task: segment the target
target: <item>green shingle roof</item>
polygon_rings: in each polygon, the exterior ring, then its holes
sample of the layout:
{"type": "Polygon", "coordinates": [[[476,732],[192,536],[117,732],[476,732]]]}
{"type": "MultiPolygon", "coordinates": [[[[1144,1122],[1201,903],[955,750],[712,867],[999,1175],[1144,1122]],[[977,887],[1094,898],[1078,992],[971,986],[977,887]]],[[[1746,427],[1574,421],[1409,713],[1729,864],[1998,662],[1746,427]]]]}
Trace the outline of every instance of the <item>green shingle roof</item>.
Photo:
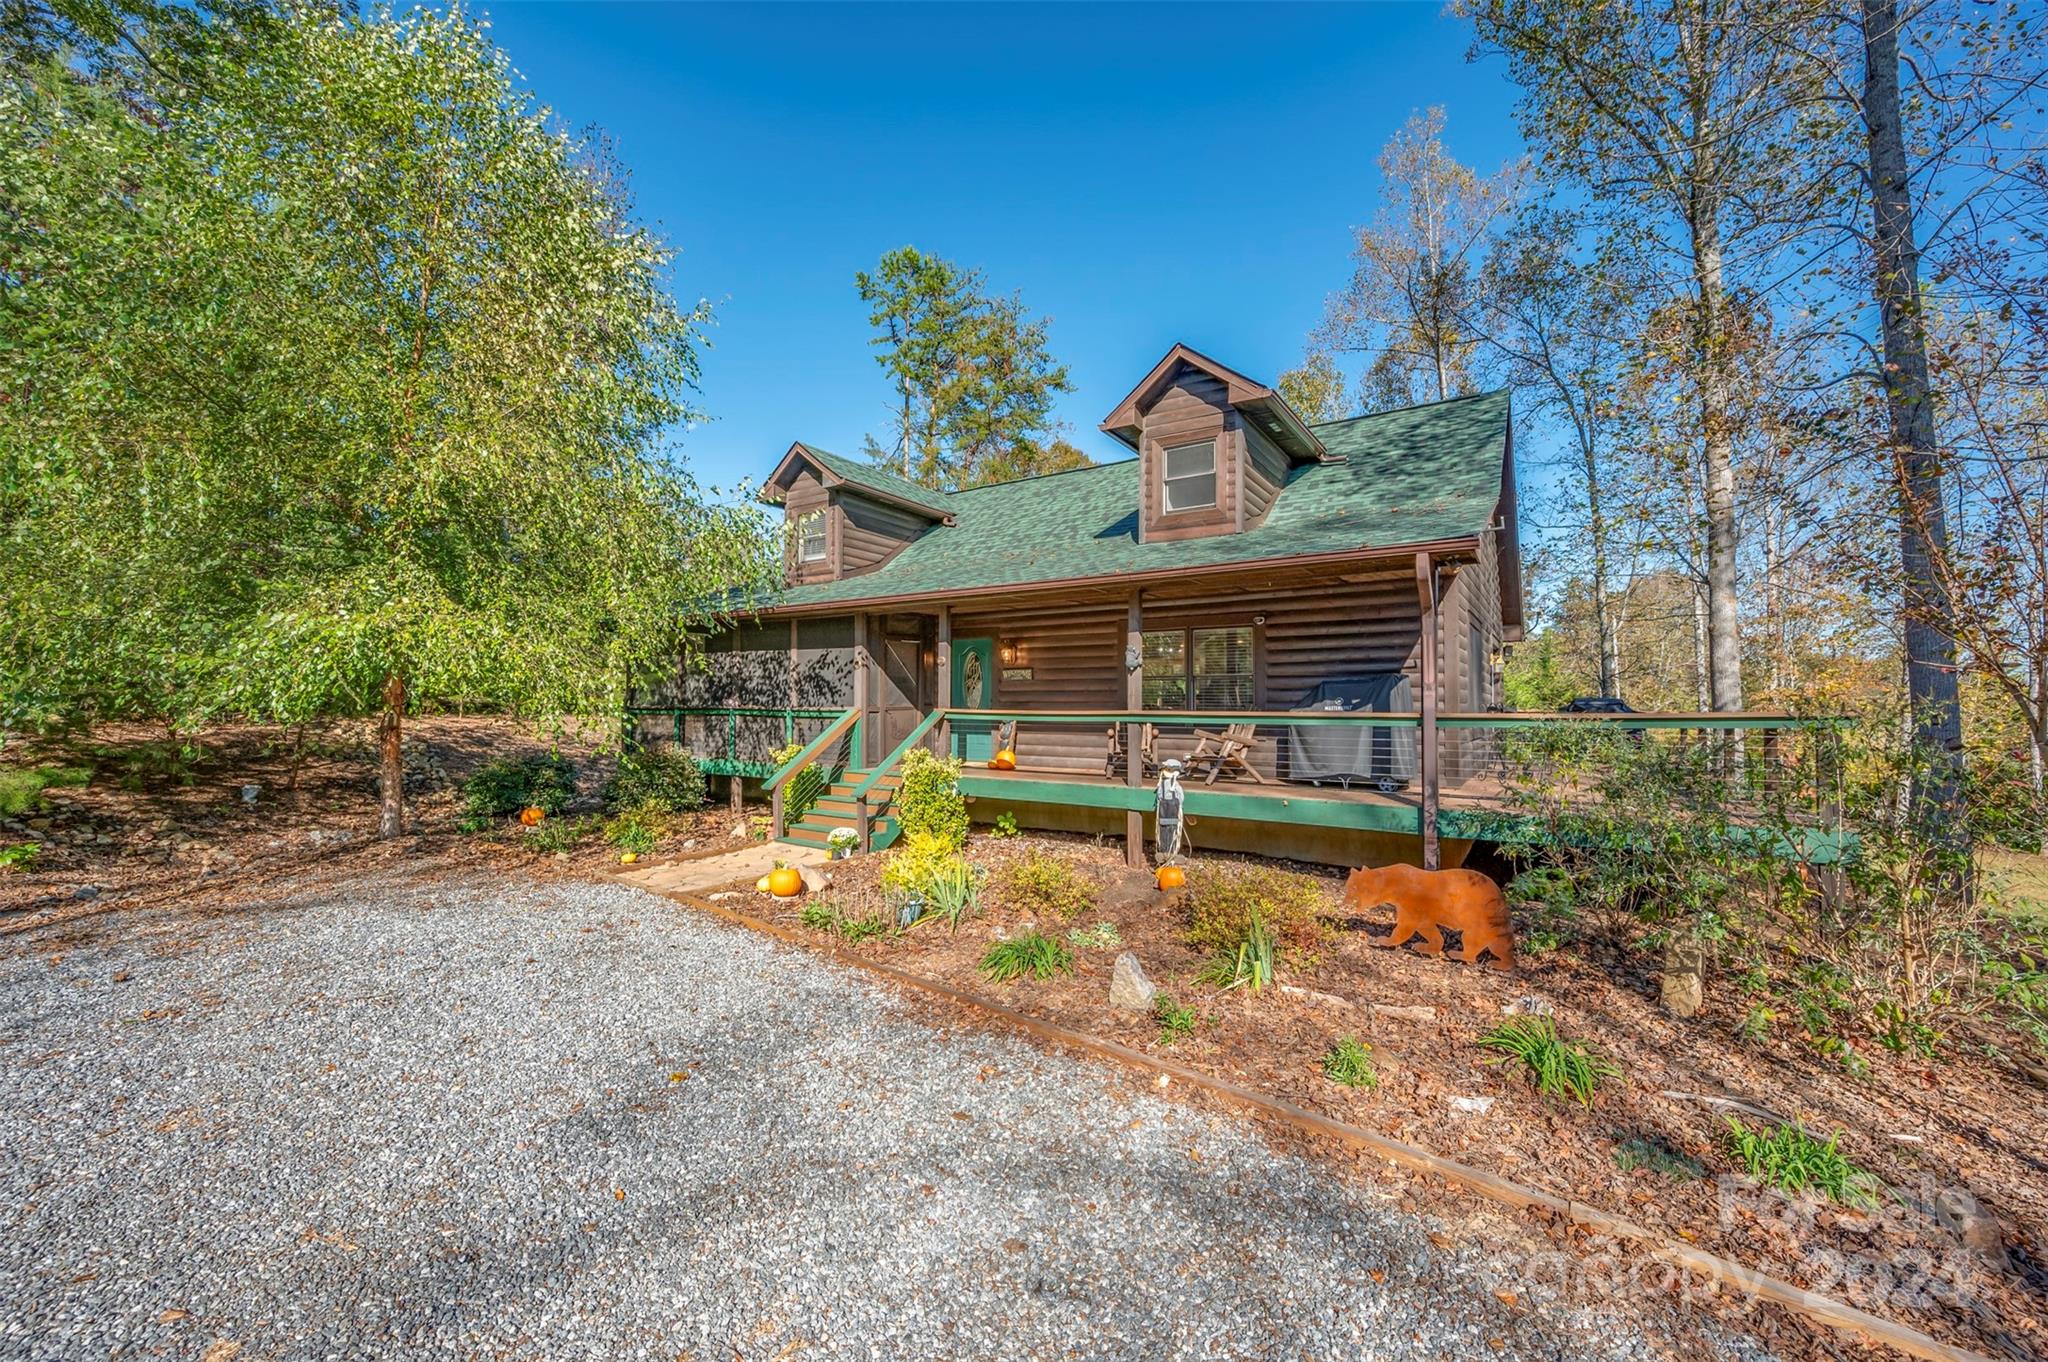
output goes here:
{"type": "MultiPolygon", "coordinates": [[[[1236,534],[1139,544],[1139,463],[1135,459],[950,493],[934,493],[882,474],[957,519],[952,526],[936,526],[875,572],[827,583],[786,588],[765,605],[792,608],[882,597],[963,593],[1063,579],[1220,566],[1240,562],[1436,541],[1481,532],[1500,502],[1509,406],[1505,391],[1312,426],[1337,462],[1295,465],[1262,525],[1236,534]]],[[[835,463],[829,466],[848,481],[871,481],[878,470],[854,463],[858,478],[835,463]]]]}
{"type": "Polygon", "coordinates": [[[802,448],[820,464],[848,483],[926,508],[941,516],[954,514],[953,494],[938,492],[902,478],[875,464],[831,453],[805,443],[802,448]]]}

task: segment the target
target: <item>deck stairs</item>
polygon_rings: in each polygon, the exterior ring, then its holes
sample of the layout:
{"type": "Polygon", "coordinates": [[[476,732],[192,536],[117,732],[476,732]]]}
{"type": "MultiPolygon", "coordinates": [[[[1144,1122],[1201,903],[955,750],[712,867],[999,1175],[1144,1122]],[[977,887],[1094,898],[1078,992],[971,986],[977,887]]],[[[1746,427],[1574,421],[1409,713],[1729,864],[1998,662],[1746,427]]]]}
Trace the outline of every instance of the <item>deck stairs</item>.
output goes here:
{"type": "MultiPolygon", "coordinates": [[[[842,773],[802,818],[787,825],[781,840],[793,845],[821,848],[829,847],[829,834],[838,827],[857,827],[854,791],[872,772],[848,769],[842,773]]],[[[871,786],[868,797],[870,820],[870,850],[884,850],[897,839],[901,829],[892,809],[901,775],[893,770],[871,786]]]]}

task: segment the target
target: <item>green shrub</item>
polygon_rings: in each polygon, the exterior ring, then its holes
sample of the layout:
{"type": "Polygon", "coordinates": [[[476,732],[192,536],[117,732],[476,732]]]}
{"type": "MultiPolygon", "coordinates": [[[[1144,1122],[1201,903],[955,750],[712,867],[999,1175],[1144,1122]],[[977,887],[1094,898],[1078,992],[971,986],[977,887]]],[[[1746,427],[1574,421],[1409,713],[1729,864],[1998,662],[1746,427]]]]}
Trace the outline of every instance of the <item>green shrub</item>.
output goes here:
{"type": "MultiPolygon", "coordinates": [[[[813,760],[792,773],[783,784],[782,791],[785,826],[796,823],[808,814],[828,787],[829,772],[813,760]]],[[[794,742],[772,753],[770,759],[778,769],[796,757],[807,744],[803,742],[794,742]]]]}
{"type": "Polygon", "coordinates": [[[522,830],[521,843],[528,849],[537,853],[550,854],[570,851],[595,830],[595,820],[588,818],[551,818],[536,826],[522,830]]]}
{"type": "Polygon", "coordinates": [[[1839,1129],[1824,1142],[1809,1134],[1797,1120],[1766,1133],[1748,1128],[1738,1117],[1726,1117],[1731,1151],[1744,1170],[1759,1183],[1796,1194],[1811,1189],[1819,1190],[1838,1203],[1866,1210],[1876,1209],[1884,1185],[1878,1177],[1848,1160],[1839,1150],[1839,1129]]]}
{"type": "Polygon", "coordinates": [[[1019,825],[1013,812],[1005,811],[997,816],[992,827],[991,835],[998,838],[1009,838],[1019,835],[1019,825]]]}
{"type": "Polygon", "coordinates": [[[31,865],[39,853],[40,847],[36,842],[24,842],[0,848],[0,871],[15,870],[24,870],[31,865]]]}
{"type": "Polygon", "coordinates": [[[967,866],[958,848],[924,832],[910,833],[890,851],[880,873],[880,884],[892,904],[899,906],[906,901],[914,900],[921,905],[931,900],[936,885],[955,876],[955,867],[967,866]]]}
{"type": "Polygon", "coordinates": [[[46,766],[33,768],[0,767],[0,816],[18,817],[44,806],[43,793],[46,789],[79,786],[89,783],[93,774],[92,769],[83,767],[46,766]]]}
{"type": "Polygon", "coordinates": [[[1307,875],[1259,866],[1211,867],[1190,874],[1187,900],[1189,917],[1188,944],[1203,952],[1234,951],[1247,939],[1254,917],[1275,941],[1297,952],[1310,953],[1320,945],[1328,931],[1320,916],[1327,904],[1325,883],[1307,875]]]}
{"type": "Polygon", "coordinates": [[[1498,1063],[1522,1062],[1540,1094],[1572,1099],[1589,1106],[1600,1079],[1621,1076],[1620,1068],[1590,1052],[1583,1044],[1560,1039],[1549,1016],[1512,1017],[1478,1040],[1481,1047],[1498,1052],[1491,1062],[1498,1063]]]}
{"type": "Polygon", "coordinates": [[[1200,1018],[1194,1008],[1179,1005],[1168,995],[1162,992],[1155,996],[1153,1015],[1159,1026],[1159,1040],[1162,1045],[1171,1045],[1191,1035],[1200,1018]]]}
{"type": "Polygon", "coordinates": [[[1336,1041],[1322,1059],[1322,1071],[1327,1078],[1343,1086],[1377,1088],[1379,1080],[1371,1055],[1371,1047],[1347,1036],[1336,1041]]]}
{"type": "Polygon", "coordinates": [[[1517,946],[1536,954],[1553,950],[1576,939],[1579,902],[1578,890],[1568,874],[1555,867],[1537,867],[1518,874],[1504,889],[1510,903],[1524,910],[1532,920],[1518,935],[1517,946]]]}
{"type": "Polygon", "coordinates": [[[1234,942],[1226,944],[1197,975],[1198,980],[1227,989],[1249,986],[1255,993],[1261,991],[1273,982],[1276,947],[1276,939],[1265,923],[1262,914],[1254,907],[1240,937],[1234,942]]]}
{"type": "Polygon", "coordinates": [[[1028,975],[1039,980],[1048,980],[1060,973],[1071,973],[1073,969],[1073,952],[1063,943],[1033,930],[1013,938],[995,943],[982,958],[979,969],[983,976],[994,982],[1009,982],[1028,975]]]}
{"type": "Polygon", "coordinates": [[[798,914],[799,923],[805,927],[837,934],[851,945],[889,933],[890,923],[885,913],[853,918],[844,914],[835,902],[828,900],[813,900],[805,905],[798,914]]]}
{"type": "Polygon", "coordinates": [[[648,802],[620,812],[606,821],[603,828],[604,840],[621,851],[641,854],[652,853],[666,831],[665,814],[661,805],[648,802]]]}
{"type": "Polygon", "coordinates": [[[1076,928],[1068,932],[1067,939],[1073,945],[1086,949],[1107,949],[1121,946],[1123,942],[1116,923],[1103,921],[1086,928],[1076,928]]]}
{"type": "Polygon", "coordinates": [[[957,852],[964,845],[969,825],[966,805],[957,783],[961,768],[958,758],[938,758],[923,748],[913,748],[902,760],[900,785],[894,802],[898,822],[906,836],[922,833],[933,837],[957,852]]]}
{"type": "Polygon", "coordinates": [[[1093,905],[1095,898],[1093,886],[1085,876],[1071,864],[1055,856],[1033,849],[1003,868],[999,881],[1002,900],[1012,908],[1032,914],[1049,915],[1062,921],[1071,920],[1093,905]]]}
{"type": "Polygon", "coordinates": [[[517,813],[527,807],[538,807],[550,815],[559,812],[574,795],[575,766],[559,754],[549,753],[514,759],[504,759],[484,764],[464,783],[464,811],[473,818],[492,819],[517,813]]]}
{"type": "Polygon", "coordinates": [[[662,813],[683,813],[702,807],[705,796],[705,777],[692,756],[685,751],[641,749],[624,753],[603,794],[606,808],[620,810],[651,807],[662,813]]]}

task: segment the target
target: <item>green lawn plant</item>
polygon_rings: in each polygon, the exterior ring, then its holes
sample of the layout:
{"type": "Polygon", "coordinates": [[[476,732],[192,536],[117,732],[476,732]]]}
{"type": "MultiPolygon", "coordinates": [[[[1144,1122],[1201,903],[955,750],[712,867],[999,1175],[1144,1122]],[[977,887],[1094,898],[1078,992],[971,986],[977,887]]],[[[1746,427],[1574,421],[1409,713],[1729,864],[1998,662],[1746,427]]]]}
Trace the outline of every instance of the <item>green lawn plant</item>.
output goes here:
{"type": "Polygon", "coordinates": [[[93,773],[88,767],[53,766],[25,767],[0,767],[0,816],[15,817],[25,816],[45,806],[44,791],[53,788],[83,786],[91,780],[93,773]]]}
{"type": "Polygon", "coordinates": [[[1561,1039],[1550,1016],[1511,1017],[1477,1041],[1480,1046],[1496,1053],[1491,1063],[1521,1063],[1540,1094],[1590,1104],[1601,1080],[1620,1076],[1621,1070],[1580,1043],[1561,1039]]]}
{"type": "Polygon", "coordinates": [[[1073,953],[1063,942],[1044,935],[1034,929],[992,945],[982,958],[979,968],[983,976],[993,982],[1006,983],[1028,976],[1042,982],[1062,973],[1071,973],[1074,967],[1073,953]]]}
{"type": "Polygon", "coordinates": [[[0,871],[10,871],[25,870],[33,863],[40,850],[39,844],[31,841],[0,847],[0,871]]]}
{"type": "Polygon", "coordinates": [[[622,852],[644,855],[654,851],[666,830],[666,815],[661,805],[649,802],[617,813],[605,822],[603,830],[604,841],[622,852]]]}

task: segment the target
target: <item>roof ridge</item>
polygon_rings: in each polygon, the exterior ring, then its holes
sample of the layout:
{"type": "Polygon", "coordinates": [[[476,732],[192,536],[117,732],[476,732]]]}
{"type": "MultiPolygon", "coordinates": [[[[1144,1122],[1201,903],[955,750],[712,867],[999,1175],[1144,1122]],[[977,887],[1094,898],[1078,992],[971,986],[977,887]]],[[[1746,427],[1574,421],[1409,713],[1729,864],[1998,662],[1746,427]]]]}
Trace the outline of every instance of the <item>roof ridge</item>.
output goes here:
{"type": "Polygon", "coordinates": [[[961,488],[952,489],[940,494],[949,497],[958,496],[1052,478],[1069,474],[1095,472],[1138,462],[1136,455],[1130,458],[1093,461],[1085,465],[1039,473],[961,488]]]}
{"type": "Polygon", "coordinates": [[[1311,424],[1309,428],[1315,430],[1435,407],[1442,407],[1486,397],[1494,397],[1511,393],[1511,386],[1504,386],[1460,395],[1453,397],[1415,403],[1311,424]]]}

